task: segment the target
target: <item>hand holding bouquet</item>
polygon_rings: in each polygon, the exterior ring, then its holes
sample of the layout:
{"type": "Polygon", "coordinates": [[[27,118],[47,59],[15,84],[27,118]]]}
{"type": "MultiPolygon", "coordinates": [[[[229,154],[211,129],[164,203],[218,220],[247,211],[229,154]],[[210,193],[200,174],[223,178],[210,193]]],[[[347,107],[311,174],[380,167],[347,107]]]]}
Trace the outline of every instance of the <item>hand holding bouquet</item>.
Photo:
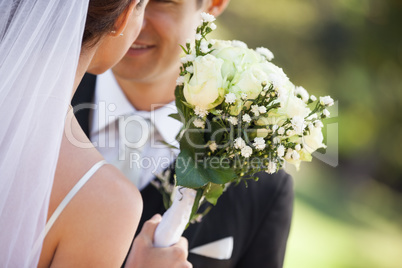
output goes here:
{"type": "MultiPolygon", "coordinates": [[[[245,43],[238,41],[207,40],[206,36],[216,27],[213,22],[216,18],[203,12],[201,25],[197,28],[194,46],[188,41],[183,49],[184,54],[181,60],[182,66],[175,93],[178,113],[172,116],[183,123],[183,128],[178,137],[180,145],[180,153],[176,161],[175,169],[177,186],[183,186],[176,195],[180,197],[172,204],[175,209],[170,209],[166,212],[172,218],[161,222],[160,226],[163,231],[157,231],[155,235],[156,245],[159,237],[168,237],[169,230],[178,230],[171,223],[182,216],[180,236],[190,218],[195,219],[200,215],[196,213],[202,201],[215,205],[226,184],[253,178],[255,173],[261,171],[274,174],[287,162],[299,166],[302,161],[311,161],[313,152],[319,148],[324,148],[321,119],[330,116],[327,108],[335,103],[329,96],[317,98],[309,94],[304,88],[293,85],[281,68],[271,63],[274,55],[266,48],[249,49],[245,43]],[[184,208],[177,209],[176,203],[183,202],[184,208]]],[[[161,246],[167,246],[175,242],[168,239],[161,246]]]]}

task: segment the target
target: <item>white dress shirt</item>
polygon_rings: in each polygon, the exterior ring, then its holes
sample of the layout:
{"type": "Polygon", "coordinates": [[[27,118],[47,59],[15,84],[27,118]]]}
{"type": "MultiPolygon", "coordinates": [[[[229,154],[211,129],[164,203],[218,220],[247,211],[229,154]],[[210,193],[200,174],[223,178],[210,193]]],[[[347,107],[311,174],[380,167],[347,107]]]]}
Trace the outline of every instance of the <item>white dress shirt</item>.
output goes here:
{"type": "Polygon", "coordinates": [[[90,121],[90,138],[94,145],[108,162],[112,163],[116,161],[130,161],[130,165],[140,165],[140,179],[134,183],[140,190],[146,187],[150,181],[168,167],[174,160],[180,150],[171,148],[164,143],[169,144],[178,148],[178,143],[175,139],[182,125],[180,122],[168,116],[169,115],[177,112],[174,102],[165,105],[153,111],[137,111],[129,102],[115,79],[111,69],[103,74],[97,76],[94,100],[95,107],[91,110],[90,121]],[[150,120],[154,127],[154,132],[145,144],[141,158],[120,160],[119,157],[119,135],[118,118],[129,114],[135,115],[150,120]]]}

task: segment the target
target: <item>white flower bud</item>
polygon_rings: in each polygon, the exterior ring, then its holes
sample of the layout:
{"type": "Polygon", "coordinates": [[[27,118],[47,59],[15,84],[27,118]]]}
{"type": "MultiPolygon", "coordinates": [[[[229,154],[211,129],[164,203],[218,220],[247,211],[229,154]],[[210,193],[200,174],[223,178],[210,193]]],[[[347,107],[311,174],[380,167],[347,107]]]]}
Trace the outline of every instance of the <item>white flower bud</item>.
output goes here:
{"type": "Polygon", "coordinates": [[[280,127],[278,130],[278,134],[281,135],[283,135],[285,132],[285,128],[284,127],[280,127]]]}
{"type": "Polygon", "coordinates": [[[278,165],[274,162],[270,160],[266,171],[268,174],[272,174],[276,172],[277,166],[278,165]]]}
{"type": "Polygon", "coordinates": [[[322,122],[318,120],[314,122],[314,126],[317,128],[322,128],[324,126],[322,122]]]}
{"type": "Polygon", "coordinates": [[[328,107],[333,105],[334,104],[334,100],[329,96],[324,96],[326,97],[320,97],[320,104],[324,106],[327,106],[328,107]]]}
{"type": "Polygon", "coordinates": [[[233,104],[236,100],[236,95],[233,93],[229,93],[225,95],[225,102],[229,104],[233,104]]]}
{"type": "Polygon", "coordinates": [[[203,21],[206,22],[211,22],[215,21],[215,17],[213,15],[203,12],[202,11],[201,16],[203,21]]]}
{"type": "Polygon", "coordinates": [[[279,145],[277,149],[277,153],[279,157],[283,157],[285,154],[285,148],[282,144],[280,145],[279,145]]]}
{"type": "Polygon", "coordinates": [[[186,71],[190,73],[193,73],[194,71],[194,67],[192,66],[188,66],[187,68],[186,66],[186,71]]]}
{"type": "Polygon", "coordinates": [[[266,146],[264,138],[260,137],[256,137],[254,140],[253,146],[258,150],[263,150],[266,146]]]}
{"type": "Polygon", "coordinates": [[[234,141],[234,145],[235,149],[241,149],[245,147],[246,145],[244,140],[240,137],[236,138],[234,141]]]}
{"type": "Polygon", "coordinates": [[[238,119],[235,117],[232,116],[228,118],[228,120],[231,124],[235,126],[236,125],[238,125],[238,119]]]}
{"type": "Polygon", "coordinates": [[[266,113],[267,111],[266,107],[264,106],[259,106],[258,109],[259,113],[262,114],[266,113]]]}
{"type": "Polygon", "coordinates": [[[194,120],[193,123],[195,127],[200,128],[205,128],[205,122],[202,120],[198,118],[194,120]]]}
{"type": "Polygon", "coordinates": [[[181,76],[179,76],[176,80],[176,85],[178,86],[183,85],[184,81],[185,81],[185,77],[181,76]]]}
{"type": "Polygon", "coordinates": [[[242,116],[242,120],[248,123],[252,122],[251,121],[251,117],[247,114],[246,114],[242,116]]]}
{"type": "Polygon", "coordinates": [[[260,48],[256,48],[256,52],[260,54],[265,57],[268,61],[270,61],[274,58],[274,54],[268,49],[263,47],[258,47],[260,48]]]}
{"type": "Polygon", "coordinates": [[[217,147],[217,145],[215,141],[212,141],[211,143],[210,141],[209,148],[212,152],[216,151],[217,147]]]}
{"type": "Polygon", "coordinates": [[[241,149],[241,154],[242,156],[247,158],[251,156],[253,152],[252,148],[248,146],[246,146],[241,149]]]}

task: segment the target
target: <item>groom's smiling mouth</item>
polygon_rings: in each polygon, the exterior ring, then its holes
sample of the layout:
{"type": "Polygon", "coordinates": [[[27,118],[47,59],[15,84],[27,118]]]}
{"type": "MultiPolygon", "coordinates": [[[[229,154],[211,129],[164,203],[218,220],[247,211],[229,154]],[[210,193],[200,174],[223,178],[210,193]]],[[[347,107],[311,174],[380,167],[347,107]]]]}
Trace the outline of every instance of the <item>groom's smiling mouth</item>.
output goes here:
{"type": "Polygon", "coordinates": [[[137,56],[141,55],[147,52],[155,47],[154,45],[150,45],[138,43],[133,43],[127,53],[128,55],[137,56]]]}

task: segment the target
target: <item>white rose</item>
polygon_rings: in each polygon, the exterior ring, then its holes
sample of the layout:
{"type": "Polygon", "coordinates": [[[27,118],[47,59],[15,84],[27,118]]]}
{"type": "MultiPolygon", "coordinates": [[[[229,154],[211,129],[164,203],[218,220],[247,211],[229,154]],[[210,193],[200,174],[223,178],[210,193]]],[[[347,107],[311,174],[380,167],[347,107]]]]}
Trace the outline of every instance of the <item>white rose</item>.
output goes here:
{"type": "Polygon", "coordinates": [[[223,77],[227,77],[230,82],[234,78],[237,72],[242,72],[247,69],[251,65],[261,62],[262,58],[259,54],[252,50],[247,48],[235,47],[231,46],[231,43],[218,42],[211,48],[214,49],[211,54],[225,61],[222,67],[222,73],[223,77]]]}
{"type": "Polygon", "coordinates": [[[281,100],[281,106],[282,107],[278,108],[278,113],[281,114],[285,115],[289,118],[294,118],[292,117],[298,116],[302,118],[304,118],[308,116],[310,112],[310,110],[307,105],[307,104],[303,102],[300,98],[296,97],[294,94],[290,94],[287,98],[280,98],[281,100]]]}
{"type": "Polygon", "coordinates": [[[302,140],[303,144],[303,148],[310,154],[317,150],[319,148],[326,148],[325,144],[323,144],[323,138],[322,129],[319,127],[316,127],[309,129],[310,131],[309,135],[307,135],[303,136],[302,140]]]}
{"type": "Polygon", "coordinates": [[[217,58],[209,54],[205,56],[196,58],[193,63],[194,73],[190,81],[188,81],[189,75],[187,74],[187,78],[184,84],[184,97],[189,104],[205,109],[210,109],[215,107],[223,101],[225,92],[224,85],[224,81],[221,74],[221,71],[223,60],[217,58]]]}
{"type": "Polygon", "coordinates": [[[241,109],[244,105],[248,107],[251,105],[251,102],[244,103],[241,99],[242,95],[246,94],[248,99],[255,99],[259,95],[262,90],[262,82],[267,81],[267,77],[264,71],[260,68],[260,64],[254,64],[244,71],[240,73],[237,73],[231,83],[233,86],[229,88],[229,91],[235,94],[238,99],[237,106],[231,108],[230,112],[232,115],[236,115],[240,113],[241,109]]]}

